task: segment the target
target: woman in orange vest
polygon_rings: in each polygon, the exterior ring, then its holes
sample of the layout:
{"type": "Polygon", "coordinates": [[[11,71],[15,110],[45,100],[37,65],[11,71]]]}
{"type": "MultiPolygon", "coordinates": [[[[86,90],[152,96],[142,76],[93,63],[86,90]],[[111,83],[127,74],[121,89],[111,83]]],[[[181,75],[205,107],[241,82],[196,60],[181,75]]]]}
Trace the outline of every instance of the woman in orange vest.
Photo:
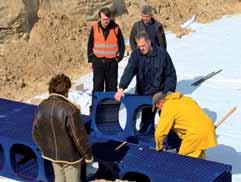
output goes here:
{"type": "Polygon", "coordinates": [[[121,61],[124,55],[125,49],[124,39],[121,31],[119,27],[111,18],[111,12],[109,8],[102,8],[99,12],[99,21],[92,26],[88,42],[88,62],[93,70],[93,91],[117,91],[118,67],[118,62],[121,61]]]}

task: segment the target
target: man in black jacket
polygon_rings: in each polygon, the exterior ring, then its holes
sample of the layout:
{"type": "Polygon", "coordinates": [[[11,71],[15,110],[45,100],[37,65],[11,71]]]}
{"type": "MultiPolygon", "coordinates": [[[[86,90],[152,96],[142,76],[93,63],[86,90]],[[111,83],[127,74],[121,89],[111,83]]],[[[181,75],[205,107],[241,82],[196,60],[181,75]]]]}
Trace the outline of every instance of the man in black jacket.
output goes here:
{"type": "MultiPolygon", "coordinates": [[[[177,80],[175,68],[169,55],[165,50],[161,48],[156,46],[152,46],[149,36],[146,32],[142,31],[137,34],[135,39],[136,39],[138,49],[135,49],[132,53],[130,57],[127,65],[122,76],[119,84],[119,88],[115,95],[115,99],[120,102],[121,97],[124,97],[124,91],[128,86],[134,76],[136,76],[136,93],[140,95],[148,95],[152,96],[156,93],[161,91],[164,93],[170,92],[174,92],[176,88],[177,80]]],[[[152,113],[151,108],[148,108],[143,111],[142,120],[148,117],[144,113],[152,113]]],[[[154,116],[153,114],[150,118],[154,120],[154,116]]]]}
{"type": "Polygon", "coordinates": [[[140,95],[153,95],[156,93],[161,91],[165,93],[170,92],[174,92],[176,88],[177,81],[175,68],[169,55],[166,51],[159,47],[153,46],[151,44],[150,38],[146,32],[139,32],[136,36],[136,40],[138,48],[133,51],[130,57],[127,65],[121,78],[118,91],[115,96],[116,100],[120,100],[123,95],[124,97],[124,89],[126,89],[134,76],[136,76],[137,81],[136,84],[136,93],[140,95]]]}
{"type": "Polygon", "coordinates": [[[99,17],[99,21],[92,26],[89,37],[88,42],[88,47],[87,52],[88,58],[88,62],[93,70],[93,91],[117,91],[118,68],[118,64],[122,59],[124,55],[125,49],[124,39],[121,31],[119,26],[112,20],[111,12],[109,8],[103,8],[98,13],[99,17]]]}
{"type": "Polygon", "coordinates": [[[63,74],[59,74],[51,79],[49,86],[49,95],[48,99],[42,101],[39,106],[36,113],[33,124],[32,132],[33,138],[35,142],[39,147],[42,152],[42,157],[47,160],[51,161],[54,169],[55,179],[56,182],[64,181],[71,182],[80,182],[80,164],[81,160],[85,160],[86,163],[92,162],[93,158],[92,153],[90,147],[88,143],[88,136],[85,127],[83,123],[80,119],[80,110],[77,106],[67,99],[68,91],[71,86],[71,82],[69,78],[63,74]]]}
{"type": "Polygon", "coordinates": [[[130,40],[129,40],[132,51],[133,50],[138,47],[137,46],[135,38],[138,32],[143,31],[147,32],[150,38],[151,42],[153,46],[158,46],[164,48],[162,49],[166,49],[167,46],[166,39],[163,27],[163,25],[159,22],[153,18],[153,16],[152,7],[149,5],[144,5],[142,9],[142,20],[135,22],[131,30],[130,36],[130,40]]]}

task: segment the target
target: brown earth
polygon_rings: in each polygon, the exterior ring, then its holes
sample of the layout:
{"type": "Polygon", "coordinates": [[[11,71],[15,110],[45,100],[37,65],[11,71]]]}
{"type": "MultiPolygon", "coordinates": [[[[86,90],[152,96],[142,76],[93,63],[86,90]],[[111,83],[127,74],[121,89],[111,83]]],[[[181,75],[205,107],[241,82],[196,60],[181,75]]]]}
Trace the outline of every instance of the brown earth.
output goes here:
{"type": "MultiPolygon", "coordinates": [[[[70,76],[72,80],[79,78],[83,74],[91,70],[87,67],[86,52],[86,43],[90,26],[93,22],[86,20],[95,18],[91,14],[96,14],[96,10],[92,12],[88,10],[83,11],[86,4],[93,8],[93,2],[92,4],[87,1],[79,1],[80,3],[75,5],[75,9],[65,10],[69,8],[69,3],[53,6],[55,8],[46,8],[48,5],[39,7],[36,17],[34,13],[35,21],[31,21],[33,24],[30,29],[21,29],[20,33],[14,34],[14,39],[10,35],[11,31],[8,35],[9,39],[3,39],[1,36],[1,31],[9,31],[8,27],[0,27],[0,97],[23,101],[47,90],[47,85],[50,78],[55,74],[62,72],[70,76]],[[86,14],[91,13],[88,18],[86,14]]],[[[222,17],[224,15],[236,14],[241,12],[241,0],[217,0],[213,1],[207,0],[151,0],[147,1],[143,0],[126,0],[125,4],[129,14],[124,14],[115,19],[120,24],[126,40],[128,39],[131,26],[133,22],[140,19],[140,6],[146,3],[152,4],[155,9],[155,18],[164,24],[165,30],[173,31],[179,38],[191,31],[187,29],[181,29],[180,25],[195,15],[198,22],[206,23],[222,17]]],[[[98,8],[109,3],[111,1],[102,1],[98,8]]]]}

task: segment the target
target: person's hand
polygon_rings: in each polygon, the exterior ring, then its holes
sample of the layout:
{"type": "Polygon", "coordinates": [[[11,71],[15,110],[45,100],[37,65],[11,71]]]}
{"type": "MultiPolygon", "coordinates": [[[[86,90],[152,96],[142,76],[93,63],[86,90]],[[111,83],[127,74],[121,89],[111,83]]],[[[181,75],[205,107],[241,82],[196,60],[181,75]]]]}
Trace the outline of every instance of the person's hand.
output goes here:
{"type": "Polygon", "coordinates": [[[161,144],[158,140],[155,140],[156,145],[155,149],[157,150],[155,151],[163,151],[164,146],[163,146],[162,142],[161,144]]]}
{"type": "Polygon", "coordinates": [[[115,57],[116,62],[118,63],[120,61],[118,56],[116,59],[115,57]]]}
{"type": "Polygon", "coordinates": [[[120,101],[122,97],[126,96],[125,95],[123,89],[119,88],[121,89],[117,89],[119,90],[115,93],[114,99],[115,97],[115,100],[120,101]]]}
{"type": "Polygon", "coordinates": [[[158,152],[162,152],[164,150],[157,147],[156,148],[157,153],[158,152]]]}

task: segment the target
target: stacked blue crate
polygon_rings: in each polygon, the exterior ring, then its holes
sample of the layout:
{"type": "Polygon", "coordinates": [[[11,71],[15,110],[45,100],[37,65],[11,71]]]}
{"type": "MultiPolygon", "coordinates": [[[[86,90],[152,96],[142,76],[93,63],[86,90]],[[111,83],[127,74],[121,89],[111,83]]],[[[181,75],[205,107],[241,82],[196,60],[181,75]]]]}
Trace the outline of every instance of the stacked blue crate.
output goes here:
{"type": "Polygon", "coordinates": [[[165,152],[157,152],[149,148],[134,144],[128,144],[122,147],[118,150],[115,150],[120,143],[115,141],[107,140],[106,141],[98,142],[94,143],[93,148],[93,152],[96,159],[97,160],[104,165],[106,165],[105,168],[110,171],[114,171],[115,178],[138,181],[138,173],[142,178],[145,177],[146,181],[155,182],[161,181],[170,182],[231,182],[231,166],[205,160],[187,157],[176,154],[165,152]],[[136,174],[136,176],[132,175],[132,179],[127,177],[131,174],[136,174]]]}
{"type": "Polygon", "coordinates": [[[4,151],[1,144],[0,147],[0,170],[3,168],[4,164],[4,151]]]}
{"type": "MultiPolygon", "coordinates": [[[[35,111],[37,107],[33,105],[8,100],[4,99],[0,99],[0,152],[0,175],[8,177],[16,180],[23,181],[54,181],[53,169],[51,163],[41,157],[41,153],[38,148],[34,143],[32,139],[32,124],[35,111]]],[[[86,124],[86,128],[88,128],[88,133],[90,130],[90,116],[85,115],[81,115],[81,119],[86,124]]]]}
{"type": "MultiPolygon", "coordinates": [[[[23,181],[47,181],[48,178],[46,177],[44,167],[44,161],[41,156],[40,152],[37,147],[33,142],[32,137],[32,124],[33,118],[36,108],[36,106],[8,100],[4,99],[0,99],[0,106],[1,104],[0,113],[0,145],[2,146],[4,155],[3,156],[4,163],[2,168],[0,171],[0,175],[8,177],[16,180],[23,181]]],[[[50,175],[53,176],[53,174],[50,175]]]]}
{"type": "MultiPolygon", "coordinates": [[[[99,92],[95,92],[93,100],[93,109],[91,118],[92,120],[91,127],[92,131],[91,135],[96,138],[100,138],[114,139],[118,141],[126,141],[133,143],[137,143],[148,146],[154,148],[154,120],[153,113],[147,113],[145,114],[147,121],[142,121],[146,123],[145,129],[141,132],[136,129],[136,122],[137,114],[140,108],[152,108],[152,100],[151,96],[139,96],[135,94],[127,94],[122,98],[121,102],[114,101],[114,92],[104,92],[106,93],[99,92]],[[125,128],[121,128],[119,120],[119,112],[121,103],[125,106],[127,112],[126,115],[127,115],[125,128]]],[[[167,139],[167,148],[170,149],[175,148],[179,148],[181,140],[175,135],[172,132],[167,139]]]]}
{"type": "MultiPolygon", "coordinates": [[[[115,93],[97,93],[96,97],[98,102],[94,102],[92,120],[90,133],[93,146],[92,147],[95,159],[106,166],[114,178],[119,178],[139,181],[148,180],[153,182],[160,181],[177,181],[182,182],[197,181],[204,181],[227,182],[231,181],[231,166],[203,160],[190,158],[164,152],[159,153],[149,148],[149,145],[142,145],[139,139],[144,139],[146,135],[142,135],[134,131],[133,120],[137,107],[141,105],[150,105],[152,98],[145,96],[127,95],[122,101],[127,109],[127,123],[123,130],[116,121],[118,115],[112,111],[117,112],[121,104],[112,100],[115,93]],[[114,149],[124,140],[128,140],[131,137],[134,144],[128,144],[117,150],[114,149]],[[115,129],[112,132],[113,125],[115,129]],[[101,111],[109,111],[106,113],[101,111]]],[[[33,117],[36,106],[2,99],[0,101],[0,175],[12,178],[21,181],[53,181],[53,170],[50,162],[43,160],[37,146],[33,143],[31,134],[32,122],[33,117]]],[[[87,123],[90,122],[90,117],[82,115],[82,119],[87,123]]],[[[148,138],[147,143],[150,141],[148,138]]]]}
{"type": "MultiPolygon", "coordinates": [[[[152,128],[147,126],[147,131],[141,133],[135,130],[135,120],[138,108],[141,106],[151,106],[151,96],[139,96],[132,94],[128,94],[119,102],[114,101],[114,93],[98,93],[97,91],[94,95],[91,129],[91,136],[93,147],[94,155],[104,170],[99,173],[103,177],[107,174],[111,176],[109,179],[131,177],[129,180],[133,180],[137,176],[141,175],[140,180],[146,177],[152,181],[191,181],[197,178],[198,181],[222,181],[224,178],[227,181],[231,181],[231,166],[211,162],[198,159],[192,159],[174,154],[158,153],[149,148],[154,148],[153,131],[148,129],[152,128]],[[148,164],[153,170],[149,170],[145,165],[147,164],[142,155],[138,154],[140,153],[139,148],[134,150],[126,150],[122,147],[122,153],[112,150],[123,141],[128,141],[128,145],[141,146],[141,152],[145,150],[144,154],[147,159],[154,162],[148,164]],[[125,128],[120,127],[118,115],[121,103],[125,105],[127,113],[127,116],[125,128]],[[194,166],[204,167],[203,171],[198,172],[197,170],[192,171],[192,161],[194,162],[194,166]],[[211,170],[206,175],[205,169],[209,169],[215,167],[217,164],[217,171],[211,170]],[[175,161],[178,161],[182,161],[179,164],[180,169],[175,167],[175,161]],[[183,170],[181,169],[182,163],[188,167],[183,170]],[[181,172],[185,173],[184,178],[179,175],[181,172]],[[168,167],[166,168],[159,168],[163,165],[168,167]],[[218,168],[223,166],[222,170],[218,171],[218,168]],[[128,175],[128,171],[132,172],[130,176],[128,175]],[[177,175],[173,177],[172,178],[172,173],[177,175]],[[175,173],[176,169],[180,172],[175,173]],[[144,166],[141,164],[144,160],[144,166]],[[135,159],[140,156],[139,160],[135,159]],[[164,158],[160,158],[160,156],[164,156],[164,158]],[[153,172],[157,169],[157,173],[153,172]],[[163,170],[163,174],[159,172],[163,170]],[[101,143],[101,140],[106,142],[101,143]]],[[[178,149],[181,141],[172,133],[168,136],[166,148],[170,149],[174,148],[178,149]]],[[[154,121],[148,121],[152,124],[154,124],[154,121]]]]}

